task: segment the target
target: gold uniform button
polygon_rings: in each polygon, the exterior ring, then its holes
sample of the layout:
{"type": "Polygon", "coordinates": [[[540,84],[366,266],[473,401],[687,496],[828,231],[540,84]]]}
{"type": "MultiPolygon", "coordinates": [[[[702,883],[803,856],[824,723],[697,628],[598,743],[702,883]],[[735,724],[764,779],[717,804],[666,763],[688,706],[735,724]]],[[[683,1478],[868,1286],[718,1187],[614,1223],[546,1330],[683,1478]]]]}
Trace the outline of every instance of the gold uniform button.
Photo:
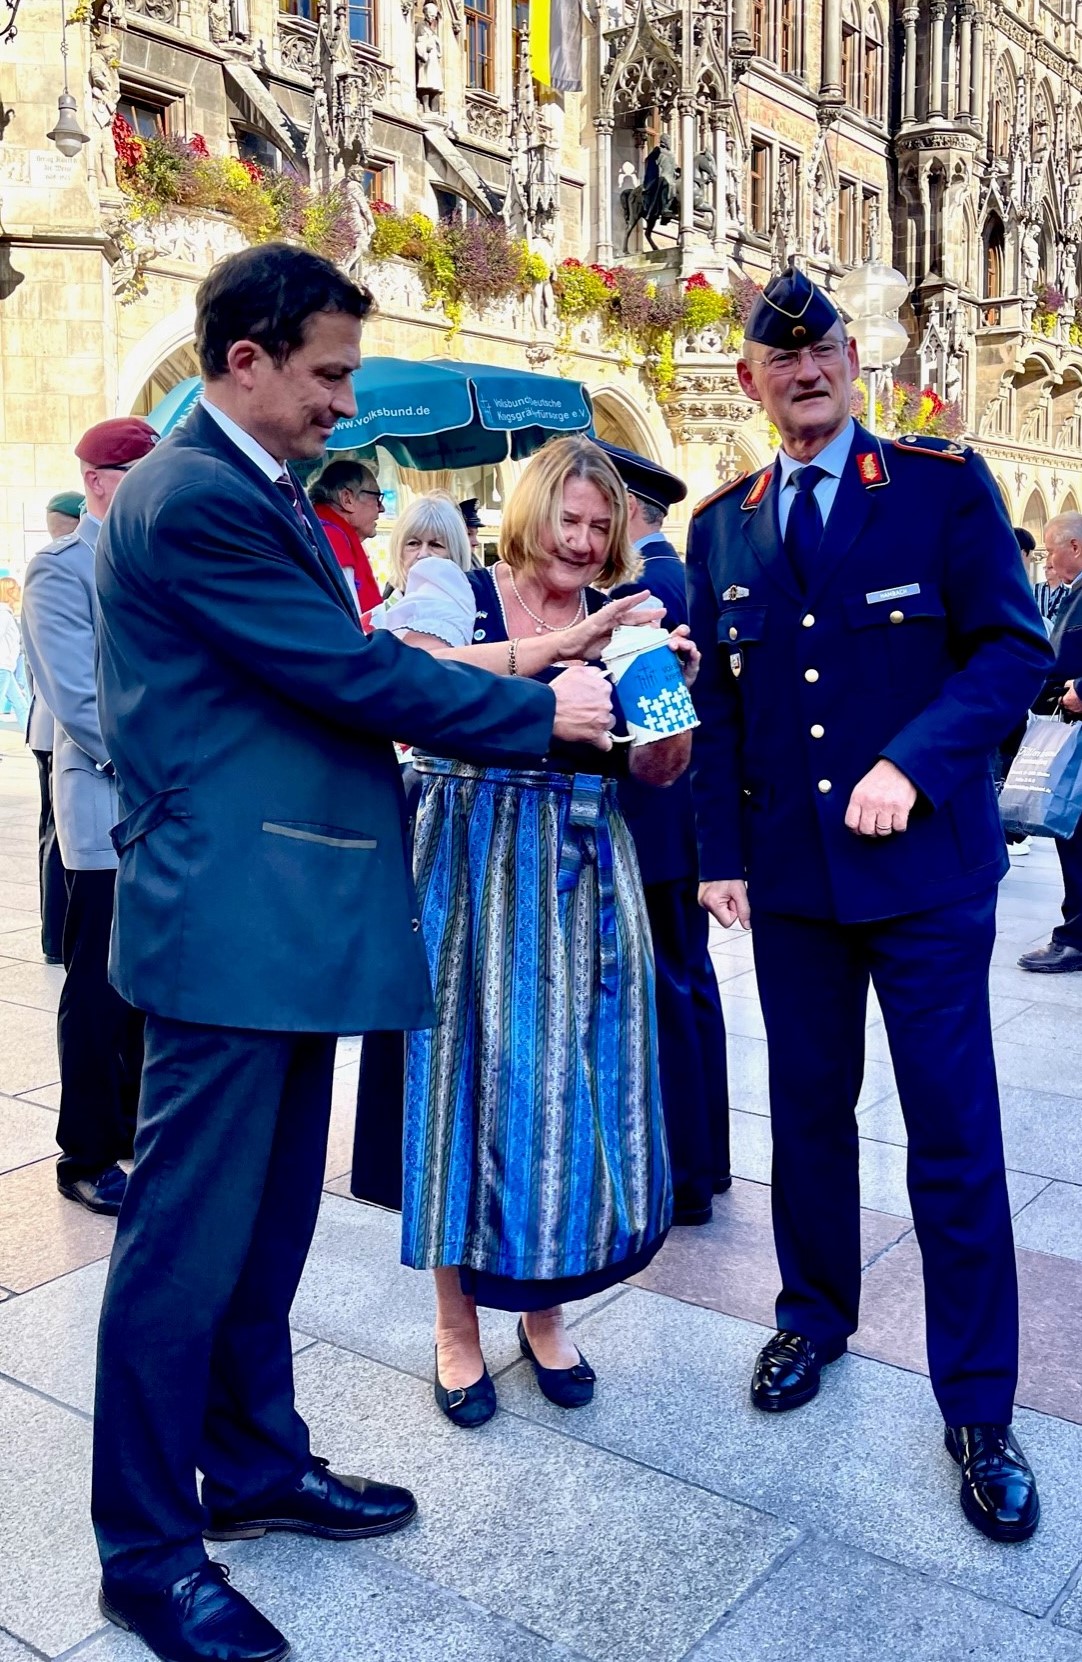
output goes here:
{"type": "Polygon", "coordinates": [[[832,783],[828,780],[820,780],[818,783],[818,789],[821,794],[828,794],[832,788],[832,783]]]}
{"type": "Polygon", "coordinates": [[[814,615],[808,613],[803,616],[802,621],[803,627],[808,628],[813,627],[816,621],[814,615]]]}
{"type": "Polygon", "coordinates": [[[811,736],[816,739],[821,739],[825,733],[825,728],[820,724],[814,724],[810,729],[811,736]]]}
{"type": "Polygon", "coordinates": [[[903,611],[899,610],[895,610],[890,613],[889,620],[892,624],[899,624],[904,621],[905,615],[903,611]]]}
{"type": "Polygon", "coordinates": [[[737,641],[739,634],[739,629],[735,626],[731,626],[728,632],[730,640],[737,641]]]}
{"type": "Polygon", "coordinates": [[[807,683],[816,683],[819,678],[819,673],[817,669],[809,668],[804,673],[804,678],[807,683]]]}

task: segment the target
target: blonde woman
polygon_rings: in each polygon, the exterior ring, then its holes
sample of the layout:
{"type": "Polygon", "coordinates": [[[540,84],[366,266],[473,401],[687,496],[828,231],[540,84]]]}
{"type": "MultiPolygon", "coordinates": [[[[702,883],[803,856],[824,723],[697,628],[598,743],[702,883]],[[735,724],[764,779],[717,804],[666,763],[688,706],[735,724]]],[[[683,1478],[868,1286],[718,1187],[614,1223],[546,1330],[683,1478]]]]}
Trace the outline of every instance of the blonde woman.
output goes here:
{"type": "MultiPolygon", "coordinates": [[[[414,759],[423,782],[415,835],[415,874],[438,1015],[434,1030],[408,1035],[403,1150],[403,1262],[434,1271],[437,1302],[435,1398],[458,1426],[479,1425],[496,1411],[495,1391],[481,1351],[477,1304],[520,1311],[519,1342],[546,1397],[567,1408],[590,1401],[595,1376],[564,1329],[562,1306],[633,1275],[657,1252],[669,1225],[671,1197],[657,1073],[650,935],[633,847],[617,806],[614,774],[625,767],[653,783],[666,784],[687,766],[690,739],[684,734],[632,752],[553,747],[549,769],[481,767],[424,756],[414,759]]],[[[444,611],[431,626],[417,607],[408,642],[505,673],[547,676],[560,661],[594,658],[640,595],[609,603],[591,584],[629,580],[638,568],[627,539],[626,492],[606,456],[587,439],[555,440],[529,462],[504,516],[498,565],[473,572],[454,626],[444,611]]],[[[698,658],[686,634],[675,641],[691,676],[698,658]]]]}

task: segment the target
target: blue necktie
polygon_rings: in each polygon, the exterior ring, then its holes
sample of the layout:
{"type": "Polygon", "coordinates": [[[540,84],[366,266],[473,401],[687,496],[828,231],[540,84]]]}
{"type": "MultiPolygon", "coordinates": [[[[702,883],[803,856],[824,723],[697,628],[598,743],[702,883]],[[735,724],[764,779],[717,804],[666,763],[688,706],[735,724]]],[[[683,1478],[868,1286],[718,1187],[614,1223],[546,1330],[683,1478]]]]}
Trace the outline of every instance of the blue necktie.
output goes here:
{"type": "Polygon", "coordinates": [[[817,483],[827,476],[824,469],[813,464],[802,467],[793,473],[791,481],[797,491],[789,510],[784,539],[784,547],[799,587],[806,593],[810,585],[824,530],[823,519],[814,493],[817,483]]]}
{"type": "Polygon", "coordinates": [[[293,512],[300,523],[302,529],[309,543],[315,546],[315,540],[301,502],[299,494],[291,476],[287,471],[273,482],[288,501],[293,512]]]}

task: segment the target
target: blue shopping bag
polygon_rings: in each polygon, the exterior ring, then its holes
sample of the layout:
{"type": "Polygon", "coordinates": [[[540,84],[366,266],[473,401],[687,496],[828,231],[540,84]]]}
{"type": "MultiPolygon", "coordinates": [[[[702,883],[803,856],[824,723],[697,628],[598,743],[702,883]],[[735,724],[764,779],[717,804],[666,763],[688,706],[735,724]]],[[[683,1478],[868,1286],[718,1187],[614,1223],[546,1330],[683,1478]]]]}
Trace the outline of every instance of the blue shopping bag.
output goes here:
{"type": "Polygon", "coordinates": [[[1082,723],[1068,723],[1058,716],[1032,716],[1024,739],[1012,763],[999,800],[1002,824],[1008,833],[1065,839],[1073,835],[1082,816],[1082,723]]]}

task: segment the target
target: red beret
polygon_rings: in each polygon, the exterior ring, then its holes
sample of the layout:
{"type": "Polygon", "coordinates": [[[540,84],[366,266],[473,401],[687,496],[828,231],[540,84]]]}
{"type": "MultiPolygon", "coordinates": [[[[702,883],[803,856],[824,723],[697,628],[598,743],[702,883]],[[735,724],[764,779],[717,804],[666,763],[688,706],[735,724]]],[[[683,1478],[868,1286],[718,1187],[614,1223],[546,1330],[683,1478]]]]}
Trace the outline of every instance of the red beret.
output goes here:
{"type": "Polygon", "coordinates": [[[156,432],[146,421],[136,417],[123,417],[102,421],[85,432],[75,448],[76,457],[89,466],[103,468],[126,465],[142,459],[153,449],[159,437],[156,432]]]}

